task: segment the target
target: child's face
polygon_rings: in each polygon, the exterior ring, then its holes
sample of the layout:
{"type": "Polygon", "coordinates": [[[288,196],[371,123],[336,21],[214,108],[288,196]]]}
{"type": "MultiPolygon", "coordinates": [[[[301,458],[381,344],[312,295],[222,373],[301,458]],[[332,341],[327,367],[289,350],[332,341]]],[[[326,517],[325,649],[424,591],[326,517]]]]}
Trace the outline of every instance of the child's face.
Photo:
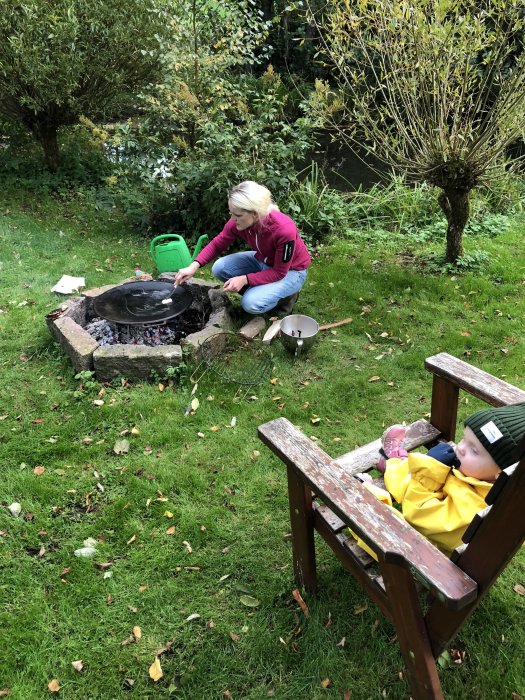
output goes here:
{"type": "Polygon", "coordinates": [[[499,474],[501,470],[491,456],[478,439],[470,427],[465,426],[462,440],[458,444],[455,449],[456,455],[460,463],[459,471],[466,476],[474,477],[480,480],[491,482],[495,480],[499,474]]]}

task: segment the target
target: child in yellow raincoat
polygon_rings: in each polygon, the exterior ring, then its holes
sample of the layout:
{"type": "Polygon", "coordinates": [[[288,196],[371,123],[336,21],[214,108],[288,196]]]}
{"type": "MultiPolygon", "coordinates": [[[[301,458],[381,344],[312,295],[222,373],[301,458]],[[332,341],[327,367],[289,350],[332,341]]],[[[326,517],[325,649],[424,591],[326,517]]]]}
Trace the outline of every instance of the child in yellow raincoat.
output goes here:
{"type": "Polygon", "coordinates": [[[384,473],[385,486],[388,492],[380,494],[370,485],[372,491],[391,506],[390,494],[400,505],[403,517],[445,553],[449,554],[460,545],[462,536],[475,514],[486,506],[485,497],[502,470],[516,462],[514,455],[516,446],[525,434],[525,402],[501,407],[482,410],[465,419],[463,439],[456,446],[440,443],[426,454],[413,452],[408,454],[403,447],[405,432],[404,426],[394,425],[383,436],[383,446],[377,468],[384,473]]]}

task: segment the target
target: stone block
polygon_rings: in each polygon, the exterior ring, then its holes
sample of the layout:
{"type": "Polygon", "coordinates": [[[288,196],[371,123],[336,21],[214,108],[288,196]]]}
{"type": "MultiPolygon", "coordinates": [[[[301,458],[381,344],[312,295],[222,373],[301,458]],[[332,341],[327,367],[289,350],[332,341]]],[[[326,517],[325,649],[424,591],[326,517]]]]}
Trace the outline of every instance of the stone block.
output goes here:
{"type": "Polygon", "coordinates": [[[193,355],[197,355],[200,345],[212,337],[218,337],[223,333],[223,329],[217,326],[206,326],[205,328],[195,333],[189,335],[181,341],[181,346],[193,355]]]}
{"type": "Polygon", "coordinates": [[[256,316],[243,326],[238,332],[245,337],[250,339],[254,338],[261,333],[264,329],[266,325],[265,319],[261,316],[256,316]]]}
{"type": "Polygon", "coordinates": [[[123,376],[129,379],[142,379],[151,380],[155,374],[165,378],[168,367],[176,367],[182,362],[182,350],[180,345],[164,345],[156,346],[134,345],[112,345],[97,348],[93,354],[93,361],[97,379],[102,382],[111,381],[119,376],[123,376]]]}
{"type": "Polygon", "coordinates": [[[98,346],[97,342],[93,339],[91,335],[71,318],[67,316],[63,316],[56,319],[53,324],[53,334],[70,358],[76,372],[89,370],[93,371],[93,352],[98,346]]]}
{"type": "Polygon", "coordinates": [[[68,317],[82,327],[86,325],[87,311],[87,300],[83,297],[73,297],[66,300],[51,312],[46,315],[46,323],[50,331],[58,342],[60,342],[55,329],[54,322],[59,318],[68,317]]]}

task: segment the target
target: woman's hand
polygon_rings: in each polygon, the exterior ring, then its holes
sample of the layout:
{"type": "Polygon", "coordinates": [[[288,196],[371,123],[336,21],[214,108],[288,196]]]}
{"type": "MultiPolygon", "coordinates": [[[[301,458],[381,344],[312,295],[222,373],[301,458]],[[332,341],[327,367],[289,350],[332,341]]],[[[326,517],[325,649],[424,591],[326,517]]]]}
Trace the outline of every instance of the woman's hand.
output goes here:
{"type": "Polygon", "coordinates": [[[225,282],[223,287],[224,291],[231,292],[239,292],[244,287],[248,285],[248,280],[246,275],[242,275],[240,276],[236,276],[231,278],[225,282]]]}
{"type": "Polygon", "coordinates": [[[189,266],[180,269],[177,273],[175,277],[174,284],[180,284],[190,279],[200,267],[199,263],[194,261],[189,266]]]}

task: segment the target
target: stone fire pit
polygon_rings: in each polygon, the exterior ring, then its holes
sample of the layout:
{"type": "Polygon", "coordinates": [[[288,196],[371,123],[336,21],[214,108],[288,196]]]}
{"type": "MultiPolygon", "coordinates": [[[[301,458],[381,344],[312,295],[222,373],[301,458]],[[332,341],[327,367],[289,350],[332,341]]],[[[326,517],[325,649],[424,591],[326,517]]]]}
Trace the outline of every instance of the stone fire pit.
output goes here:
{"type": "MultiPolygon", "coordinates": [[[[120,344],[100,346],[85,328],[95,316],[93,304],[95,298],[117,285],[111,285],[83,292],[81,296],[70,298],[46,316],[46,322],[52,334],[70,358],[76,373],[88,370],[95,372],[96,379],[101,382],[111,381],[120,375],[130,379],[150,379],[154,373],[161,377],[165,376],[168,367],[176,367],[182,360],[183,348],[195,355],[200,344],[211,336],[232,329],[231,304],[227,294],[222,291],[218,283],[193,279],[188,285],[193,295],[193,302],[185,314],[194,314],[205,320],[202,328],[182,339],[180,345],[158,345],[120,344]]],[[[157,278],[161,281],[173,281],[174,273],[164,273],[157,278]]],[[[118,284],[135,281],[133,277],[118,284]]],[[[148,274],[139,279],[153,279],[148,274]]]]}

